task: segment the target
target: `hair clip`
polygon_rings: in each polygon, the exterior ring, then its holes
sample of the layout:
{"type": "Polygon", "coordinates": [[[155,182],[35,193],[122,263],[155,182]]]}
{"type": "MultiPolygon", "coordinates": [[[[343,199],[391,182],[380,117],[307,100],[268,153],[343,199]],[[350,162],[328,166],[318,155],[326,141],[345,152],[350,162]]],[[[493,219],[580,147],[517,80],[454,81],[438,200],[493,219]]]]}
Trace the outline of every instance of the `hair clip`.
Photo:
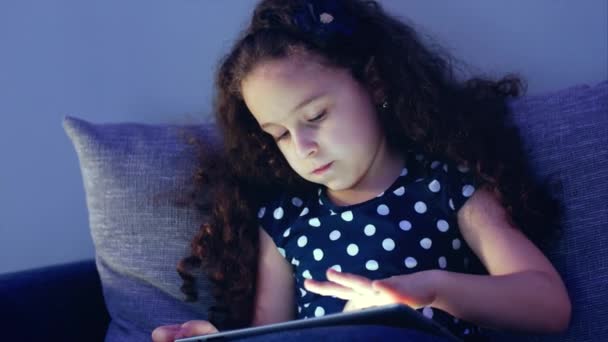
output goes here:
{"type": "Polygon", "coordinates": [[[325,13],[321,13],[319,19],[320,17],[320,22],[324,24],[328,24],[332,22],[334,19],[334,18],[331,14],[327,13],[323,12],[325,13]]]}
{"type": "Polygon", "coordinates": [[[345,13],[337,0],[305,0],[305,6],[294,14],[294,21],[296,25],[301,31],[312,34],[324,42],[338,35],[348,37],[353,34],[355,27],[355,20],[349,15],[345,13]]]}

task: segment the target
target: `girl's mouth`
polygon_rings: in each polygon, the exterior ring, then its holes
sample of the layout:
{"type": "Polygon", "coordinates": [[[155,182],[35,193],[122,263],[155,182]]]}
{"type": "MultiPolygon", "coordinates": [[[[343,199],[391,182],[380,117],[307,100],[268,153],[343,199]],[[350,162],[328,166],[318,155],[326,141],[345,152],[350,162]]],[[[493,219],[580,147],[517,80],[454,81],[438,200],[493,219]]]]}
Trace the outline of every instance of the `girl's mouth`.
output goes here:
{"type": "Polygon", "coordinates": [[[334,162],[331,162],[319,168],[315,169],[312,173],[316,175],[322,174],[323,173],[330,168],[333,163],[334,162]]]}

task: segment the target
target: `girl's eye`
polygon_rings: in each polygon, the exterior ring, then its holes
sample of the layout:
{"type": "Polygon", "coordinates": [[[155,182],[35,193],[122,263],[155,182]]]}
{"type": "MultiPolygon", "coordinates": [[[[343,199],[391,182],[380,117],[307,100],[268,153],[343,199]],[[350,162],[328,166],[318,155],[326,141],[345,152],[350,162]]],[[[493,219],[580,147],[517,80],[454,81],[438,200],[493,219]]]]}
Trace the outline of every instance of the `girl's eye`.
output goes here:
{"type": "Polygon", "coordinates": [[[326,112],[325,110],[323,111],[319,114],[313,118],[308,121],[310,122],[316,122],[324,118],[326,114],[326,112]]]}
{"type": "MultiPolygon", "coordinates": [[[[311,119],[308,120],[308,122],[317,122],[323,119],[326,115],[326,111],[324,109],[323,111],[311,119]]],[[[289,131],[285,131],[285,133],[284,133],[278,137],[275,138],[275,141],[278,142],[288,137],[289,135],[289,131]]]]}
{"type": "Polygon", "coordinates": [[[286,132],[279,136],[280,137],[275,138],[275,139],[277,142],[284,139],[285,138],[289,135],[289,131],[286,131],[286,132]]]}

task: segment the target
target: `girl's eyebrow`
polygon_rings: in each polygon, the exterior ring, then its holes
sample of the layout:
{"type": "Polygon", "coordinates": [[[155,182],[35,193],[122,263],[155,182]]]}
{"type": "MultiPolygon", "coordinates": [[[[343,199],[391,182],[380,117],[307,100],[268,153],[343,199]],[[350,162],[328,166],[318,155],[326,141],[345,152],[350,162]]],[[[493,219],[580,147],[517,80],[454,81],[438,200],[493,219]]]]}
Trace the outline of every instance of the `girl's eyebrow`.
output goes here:
{"type": "MultiPolygon", "coordinates": [[[[292,109],[289,113],[292,113],[297,111],[304,107],[313,102],[324,95],[323,93],[317,93],[319,94],[314,94],[308,98],[304,100],[299,104],[292,109]]],[[[262,128],[264,128],[268,126],[274,124],[272,123],[265,123],[259,126],[262,128]]]]}

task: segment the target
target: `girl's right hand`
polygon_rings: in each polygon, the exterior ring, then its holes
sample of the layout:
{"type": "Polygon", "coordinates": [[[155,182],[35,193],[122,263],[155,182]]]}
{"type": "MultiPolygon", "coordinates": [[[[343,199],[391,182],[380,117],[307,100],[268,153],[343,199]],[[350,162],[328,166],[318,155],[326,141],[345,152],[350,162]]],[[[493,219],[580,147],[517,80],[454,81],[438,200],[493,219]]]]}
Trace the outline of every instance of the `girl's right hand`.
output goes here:
{"type": "Polygon", "coordinates": [[[155,342],[172,342],[176,339],[209,334],[218,332],[215,326],[207,321],[201,320],[192,320],[182,324],[168,325],[157,327],[152,333],[152,340],[155,342]]]}

